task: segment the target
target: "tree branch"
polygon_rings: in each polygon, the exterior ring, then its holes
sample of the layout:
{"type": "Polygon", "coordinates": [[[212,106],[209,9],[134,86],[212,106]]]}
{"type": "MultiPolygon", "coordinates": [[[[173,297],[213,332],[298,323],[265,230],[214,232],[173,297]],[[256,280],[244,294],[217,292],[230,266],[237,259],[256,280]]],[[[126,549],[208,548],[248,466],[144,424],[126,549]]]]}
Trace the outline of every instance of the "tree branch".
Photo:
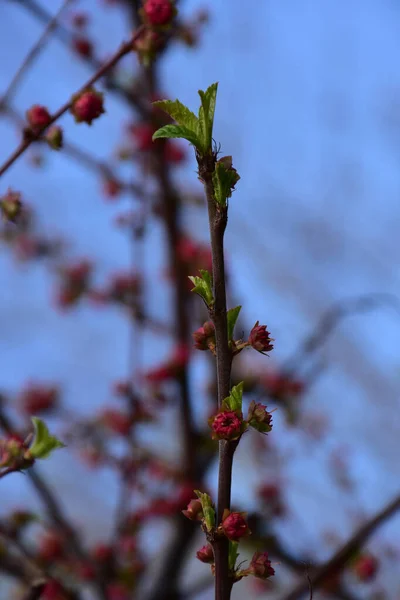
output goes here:
{"type": "MultiPolygon", "coordinates": [[[[322,565],[310,572],[310,577],[314,591],[321,586],[325,580],[338,573],[344,567],[355,551],[359,549],[381,524],[400,509],[400,495],[393,500],[381,511],[359,528],[351,538],[334,554],[332,558],[322,565]]],[[[308,590],[308,581],[302,581],[286,595],[280,600],[297,600],[303,596],[308,590]]]]}
{"type": "MultiPolygon", "coordinates": [[[[16,149],[0,168],[0,177],[6,172],[21,155],[25,152],[32,142],[37,141],[43,133],[50,126],[71,108],[72,104],[71,98],[52,115],[48,125],[36,133],[21,141],[20,145],[16,149]]],[[[78,94],[82,93],[96,82],[123,57],[133,50],[133,43],[143,31],[143,27],[140,27],[133,35],[129,41],[122,44],[119,50],[107,61],[103,65],[76,93],[78,94]]]]}

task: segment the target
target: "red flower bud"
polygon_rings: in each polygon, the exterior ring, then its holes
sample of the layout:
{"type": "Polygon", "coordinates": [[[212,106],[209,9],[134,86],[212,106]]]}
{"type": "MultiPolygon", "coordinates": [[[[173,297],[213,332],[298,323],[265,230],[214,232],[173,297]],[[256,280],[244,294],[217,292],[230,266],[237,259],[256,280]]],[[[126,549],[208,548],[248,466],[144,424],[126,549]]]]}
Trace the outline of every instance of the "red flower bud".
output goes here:
{"type": "Polygon", "coordinates": [[[144,16],[147,23],[153,26],[163,26],[169,24],[174,16],[175,12],[172,2],[169,0],[146,0],[144,4],[143,11],[144,16]]]}
{"type": "Polygon", "coordinates": [[[97,91],[93,88],[89,88],[80,94],[73,96],[70,111],[74,116],[76,123],[85,122],[91,125],[92,121],[96,119],[105,112],[104,107],[103,94],[97,91]]]}
{"type": "Polygon", "coordinates": [[[240,437],[244,430],[244,423],[242,418],[234,411],[223,411],[210,418],[208,422],[213,431],[212,435],[213,439],[219,439],[234,440],[240,437]]]}
{"type": "Polygon", "coordinates": [[[192,499],[189,503],[186,510],[183,510],[182,513],[189,519],[194,521],[197,520],[201,520],[203,517],[203,512],[202,505],[199,499],[195,498],[197,499],[192,499]]]}
{"type": "Polygon", "coordinates": [[[27,120],[31,128],[36,131],[39,131],[48,125],[51,119],[50,114],[48,110],[45,106],[37,105],[33,105],[26,113],[27,120]]]}
{"type": "Polygon", "coordinates": [[[84,37],[76,37],[72,42],[75,52],[80,56],[84,58],[91,58],[93,54],[93,46],[91,42],[88,38],[84,37]]]}
{"type": "Polygon", "coordinates": [[[200,561],[207,564],[211,564],[214,563],[214,553],[211,544],[206,544],[201,548],[197,551],[196,556],[200,561]]]}
{"type": "Polygon", "coordinates": [[[67,596],[63,587],[58,581],[54,580],[49,580],[46,584],[42,592],[41,597],[40,595],[41,600],[67,600],[67,596]]]}
{"type": "Polygon", "coordinates": [[[32,383],[22,391],[20,399],[21,407],[24,412],[28,414],[33,414],[53,410],[57,405],[59,398],[59,392],[57,388],[53,386],[48,386],[32,383]]]}
{"type": "Polygon", "coordinates": [[[129,434],[132,424],[132,419],[127,415],[117,410],[108,409],[103,412],[102,420],[107,427],[114,432],[120,435],[125,436],[129,434]]]}
{"type": "Polygon", "coordinates": [[[269,332],[267,330],[265,325],[260,326],[258,320],[255,325],[251,331],[248,339],[248,343],[256,350],[260,352],[267,352],[273,349],[272,339],[269,332]]]}
{"type": "Polygon", "coordinates": [[[118,197],[120,195],[121,191],[121,187],[120,183],[116,180],[112,178],[108,178],[104,180],[103,185],[103,191],[105,196],[110,199],[114,199],[118,197]]]}
{"type": "Polygon", "coordinates": [[[229,539],[233,541],[237,541],[243,537],[247,536],[251,533],[248,527],[245,517],[246,517],[246,513],[238,512],[231,512],[228,510],[224,510],[223,520],[220,527],[222,531],[229,539]]]}
{"type": "Polygon", "coordinates": [[[153,148],[153,144],[152,137],[156,129],[150,124],[145,122],[134,124],[129,126],[129,133],[133,136],[137,149],[142,152],[147,151],[153,148]]]}
{"type": "Polygon", "coordinates": [[[255,552],[250,563],[249,569],[246,570],[248,573],[253,575],[258,578],[262,579],[266,579],[274,575],[275,571],[272,567],[267,552],[262,553],[260,552],[255,552]]]}
{"type": "Polygon", "coordinates": [[[113,583],[107,587],[107,600],[129,600],[131,596],[127,588],[123,584],[117,583],[113,583]]]}
{"type": "Polygon", "coordinates": [[[40,545],[38,550],[38,554],[40,558],[44,561],[48,562],[62,557],[64,553],[64,543],[61,537],[55,532],[49,532],[44,535],[40,541],[40,545]]]}
{"type": "Polygon", "coordinates": [[[214,325],[212,321],[207,321],[198,329],[192,334],[194,341],[194,347],[199,350],[209,350],[215,349],[215,329],[214,325]]]}
{"type": "Polygon", "coordinates": [[[368,582],[373,580],[378,570],[379,564],[378,560],[374,556],[370,555],[362,555],[357,559],[353,565],[353,569],[356,575],[361,582],[368,582]]]}
{"type": "Polygon", "coordinates": [[[255,401],[252,401],[249,406],[247,420],[250,426],[263,433],[271,432],[272,426],[272,415],[266,410],[266,406],[260,403],[255,403],[255,401]]]}
{"type": "Polygon", "coordinates": [[[52,149],[59,150],[63,145],[63,129],[59,126],[55,125],[51,127],[46,133],[45,138],[47,142],[52,149]]]}

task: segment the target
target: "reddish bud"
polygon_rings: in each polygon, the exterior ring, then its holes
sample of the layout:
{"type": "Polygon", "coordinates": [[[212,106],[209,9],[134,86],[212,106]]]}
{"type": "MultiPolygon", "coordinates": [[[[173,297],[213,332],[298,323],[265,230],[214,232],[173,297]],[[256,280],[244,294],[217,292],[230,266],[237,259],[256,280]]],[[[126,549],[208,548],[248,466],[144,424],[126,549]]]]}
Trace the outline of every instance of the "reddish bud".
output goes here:
{"type": "Polygon", "coordinates": [[[272,415],[266,410],[266,406],[260,403],[255,403],[255,401],[252,401],[249,406],[247,421],[250,426],[263,433],[271,432],[272,428],[272,415]]]}
{"type": "Polygon", "coordinates": [[[41,600],[67,600],[67,596],[63,587],[58,581],[54,580],[49,580],[46,584],[40,596],[41,600]]]}
{"type": "Polygon", "coordinates": [[[76,37],[72,42],[75,52],[80,56],[84,58],[91,58],[93,54],[93,47],[92,43],[88,38],[84,37],[76,37]]]}
{"type": "Polygon", "coordinates": [[[51,127],[46,133],[45,138],[47,142],[52,149],[58,150],[62,148],[63,144],[63,129],[59,126],[55,125],[51,127]]]}
{"type": "Polygon", "coordinates": [[[207,321],[198,329],[192,334],[194,341],[194,347],[199,350],[211,350],[215,349],[215,329],[214,325],[212,321],[207,321]]]}
{"type": "Polygon", "coordinates": [[[48,386],[32,383],[22,391],[20,398],[21,409],[28,414],[34,414],[53,410],[57,405],[59,398],[59,392],[57,388],[53,386],[48,386]]]}
{"type": "Polygon", "coordinates": [[[196,556],[201,562],[208,564],[213,564],[214,562],[214,553],[211,544],[206,544],[201,548],[197,551],[196,556]]]}
{"type": "Polygon", "coordinates": [[[210,418],[208,422],[213,431],[212,438],[217,439],[234,440],[239,438],[243,432],[244,424],[243,420],[235,411],[223,411],[210,418]]]}
{"type": "Polygon", "coordinates": [[[143,7],[143,13],[145,20],[149,25],[156,26],[163,26],[168,25],[171,21],[175,14],[175,10],[173,5],[170,0],[146,0],[143,7]]]}
{"type": "Polygon", "coordinates": [[[353,570],[356,575],[361,582],[368,582],[373,580],[378,570],[379,564],[378,560],[374,556],[370,555],[362,555],[357,559],[353,565],[353,570]]]}
{"type": "Polygon", "coordinates": [[[94,547],[93,552],[93,556],[95,559],[101,563],[103,563],[111,561],[114,555],[113,549],[112,546],[110,546],[106,544],[99,543],[94,547]]]}
{"type": "Polygon", "coordinates": [[[238,512],[230,512],[227,508],[224,512],[223,519],[220,528],[227,538],[233,541],[237,541],[243,537],[247,536],[251,533],[248,527],[246,520],[246,513],[238,512]]]}
{"type": "Polygon", "coordinates": [[[129,434],[132,424],[131,418],[127,415],[121,412],[112,409],[108,409],[103,412],[102,419],[103,423],[110,429],[114,432],[120,435],[125,436],[129,434]]]}
{"type": "Polygon", "coordinates": [[[64,553],[64,544],[62,538],[55,532],[47,532],[42,538],[39,545],[38,554],[41,560],[48,562],[62,557],[64,553]]]}
{"type": "Polygon", "coordinates": [[[185,160],[187,155],[184,149],[179,145],[175,143],[170,140],[164,145],[164,157],[166,161],[172,164],[177,165],[181,164],[185,160]]]}
{"type": "Polygon", "coordinates": [[[197,520],[201,520],[203,517],[203,512],[202,505],[199,499],[192,499],[189,503],[186,510],[183,510],[182,513],[189,519],[194,521],[197,520]]]}
{"type": "Polygon", "coordinates": [[[122,584],[118,583],[113,583],[107,587],[107,600],[130,600],[131,596],[127,587],[122,584]]]}
{"type": "Polygon", "coordinates": [[[33,105],[26,113],[26,117],[29,124],[31,128],[35,131],[39,131],[48,125],[51,119],[50,114],[48,110],[45,106],[37,105],[33,105]]]}
{"type": "Polygon", "coordinates": [[[249,567],[246,571],[251,574],[258,578],[262,579],[266,579],[274,575],[275,571],[272,567],[267,552],[262,553],[260,552],[255,552],[250,563],[249,567]]]}
{"type": "Polygon", "coordinates": [[[105,112],[104,105],[103,94],[97,91],[93,88],[89,88],[81,93],[73,96],[70,111],[74,116],[76,123],[85,122],[91,126],[92,121],[96,119],[105,112]]]}
{"type": "Polygon", "coordinates": [[[154,126],[148,123],[144,122],[135,124],[129,126],[129,131],[134,139],[136,146],[139,151],[148,151],[153,148],[153,144],[152,137],[155,131],[154,126]]]}
{"type": "Polygon", "coordinates": [[[103,185],[103,191],[105,196],[110,199],[114,199],[118,197],[120,195],[121,191],[121,187],[120,183],[116,180],[112,178],[108,178],[104,180],[103,185]]]}
{"type": "Polygon", "coordinates": [[[273,349],[272,339],[269,332],[267,330],[265,325],[260,326],[258,320],[255,325],[252,329],[249,336],[248,343],[256,350],[260,352],[267,352],[273,349]]]}

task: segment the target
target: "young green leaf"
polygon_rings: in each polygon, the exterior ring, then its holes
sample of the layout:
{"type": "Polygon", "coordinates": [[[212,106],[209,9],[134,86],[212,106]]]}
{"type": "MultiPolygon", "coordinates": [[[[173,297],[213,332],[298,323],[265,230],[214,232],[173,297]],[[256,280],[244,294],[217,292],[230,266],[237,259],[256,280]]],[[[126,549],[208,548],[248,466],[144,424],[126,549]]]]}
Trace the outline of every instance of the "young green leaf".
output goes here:
{"type": "Polygon", "coordinates": [[[236,324],[241,308],[241,306],[237,306],[237,307],[229,309],[227,312],[228,335],[228,341],[230,341],[233,337],[234,328],[236,324]]]}
{"type": "Polygon", "coordinates": [[[213,126],[216,102],[216,98],[218,86],[218,83],[213,83],[205,92],[201,90],[198,91],[201,101],[201,105],[199,111],[199,120],[201,136],[202,151],[206,153],[211,150],[212,144],[212,138],[213,126]]]}
{"type": "Polygon", "coordinates": [[[226,410],[238,412],[242,413],[242,404],[243,388],[244,382],[240,382],[237,386],[234,386],[231,390],[230,395],[224,399],[223,404],[223,408],[226,410]]]}
{"type": "Polygon", "coordinates": [[[36,417],[32,417],[35,433],[34,438],[29,450],[33,457],[41,459],[47,458],[55,449],[65,447],[63,443],[54,436],[50,435],[49,431],[45,423],[40,419],[36,417]]]}
{"type": "Polygon", "coordinates": [[[232,572],[235,568],[237,559],[239,555],[238,551],[237,550],[239,544],[240,543],[229,540],[229,568],[232,572]]]}
{"type": "Polygon", "coordinates": [[[178,125],[185,127],[197,135],[199,132],[199,121],[195,114],[178,100],[173,101],[167,100],[162,100],[153,102],[153,105],[161,109],[174,119],[178,125]]]}
{"type": "Polygon", "coordinates": [[[232,166],[231,157],[225,157],[216,163],[213,175],[213,179],[214,193],[216,201],[220,206],[226,207],[227,199],[231,197],[233,189],[240,178],[236,170],[232,166]]]}
{"type": "Polygon", "coordinates": [[[210,273],[206,270],[200,270],[201,276],[189,276],[190,281],[192,282],[194,286],[191,291],[196,293],[201,296],[207,305],[207,306],[211,306],[214,301],[212,289],[212,279],[210,273]]]}
{"type": "Polygon", "coordinates": [[[215,525],[215,510],[212,503],[210,496],[208,494],[200,492],[199,490],[193,490],[199,499],[201,503],[204,517],[204,521],[206,525],[207,530],[210,532],[215,525]]]}
{"type": "Polygon", "coordinates": [[[199,147],[200,143],[198,138],[196,134],[192,131],[186,127],[179,125],[174,125],[166,125],[162,127],[155,132],[152,137],[153,141],[157,139],[164,138],[181,138],[185,139],[195,146],[195,147],[199,147]]]}

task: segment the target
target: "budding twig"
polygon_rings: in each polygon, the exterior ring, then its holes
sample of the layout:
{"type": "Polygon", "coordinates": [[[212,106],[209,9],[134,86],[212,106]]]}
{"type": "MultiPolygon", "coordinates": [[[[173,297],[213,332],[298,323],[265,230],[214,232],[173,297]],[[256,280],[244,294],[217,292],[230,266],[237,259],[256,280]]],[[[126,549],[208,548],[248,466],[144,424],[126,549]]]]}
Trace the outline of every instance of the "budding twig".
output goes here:
{"type": "MultiPolygon", "coordinates": [[[[17,148],[0,168],[0,176],[2,176],[14,163],[28,148],[32,142],[37,141],[46,129],[53,124],[71,108],[73,100],[69,99],[66,103],[59,108],[56,112],[52,114],[48,123],[45,127],[22,140],[20,144],[17,148]]],[[[143,31],[143,26],[138,28],[129,41],[123,43],[118,51],[107,61],[97,71],[77,92],[77,94],[82,94],[95,83],[126,55],[133,50],[133,44],[143,31]]]]}

